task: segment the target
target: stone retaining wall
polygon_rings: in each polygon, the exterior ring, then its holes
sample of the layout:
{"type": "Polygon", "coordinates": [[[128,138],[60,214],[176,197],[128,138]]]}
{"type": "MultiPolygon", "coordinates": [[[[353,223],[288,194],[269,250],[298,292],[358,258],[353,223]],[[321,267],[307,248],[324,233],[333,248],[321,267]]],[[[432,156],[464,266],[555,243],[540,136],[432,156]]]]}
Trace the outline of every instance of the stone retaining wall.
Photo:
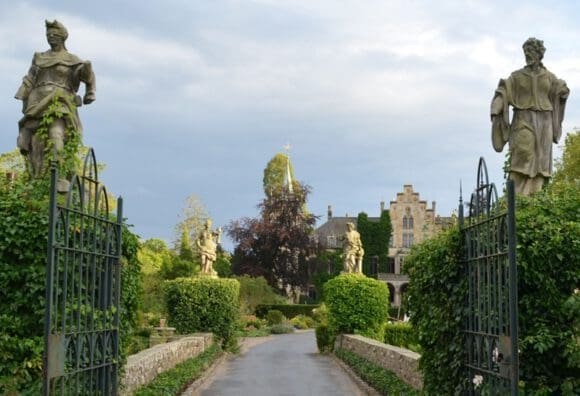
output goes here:
{"type": "Polygon", "coordinates": [[[418,367],[419,354],[409,350],[402,348],[385,344],[359,335],[339,335],[336,340],[335,344],[335,348],[342,348],[364,358],[369,361],[394,373],[402,380],[414,388],[420,390],[423,386],[423,379],[418,367]]]}
{"type": "Polygon", "coordinates": [[[182,362],[198,355],[213,343],[213,334],[206,333],[189,336],[183,337],[171,342],[156,345],[150,348],[128,357],[124,370],[125,370],[124,376],[121,381],[120,392],[121,395],[131,395],[137,388],[150,382],[160,373],[170,369],[182,362]]]}

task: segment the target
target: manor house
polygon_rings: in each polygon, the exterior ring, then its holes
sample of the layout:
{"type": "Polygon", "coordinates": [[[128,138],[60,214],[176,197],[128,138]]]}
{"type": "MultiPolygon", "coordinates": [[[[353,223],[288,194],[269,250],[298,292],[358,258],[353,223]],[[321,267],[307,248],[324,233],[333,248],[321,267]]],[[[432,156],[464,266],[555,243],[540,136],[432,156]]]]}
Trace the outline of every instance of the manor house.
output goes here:
{"type": "MultiPolygon", "coordinates": [[[[403,273],[404,259],[412,245],[423,241],[441,230],[450,226],[453,222],[452,217],[442,217],[435,214],[436,204],[434,200],[429,207],[427,201],[421,199],[418,192],[414,192],[412,184],[403,185],[403,191],[398,193],[395,200],[391,201],[388,209],[392,225],[392,233],[389,245],[387,271],[370,274],[387,283],[390,293],[391,305],[397,307],[401,305],[403,295],[406,289],[409,279],[407,275],[403,273]]],[[[315,232],[316,237],[321,247],[330,250],[342,250],[342,237],[345,232],[347,221],[356,223],[357,217],[333,217],[332,208],[329,204],[326,222],[319,227],[315,232]]],[[[385,210],[385,203],[381,201],[379,214],[385,210]]],[[[378,221],[380,217],[369,217],[369,221],[378,221]]]]}

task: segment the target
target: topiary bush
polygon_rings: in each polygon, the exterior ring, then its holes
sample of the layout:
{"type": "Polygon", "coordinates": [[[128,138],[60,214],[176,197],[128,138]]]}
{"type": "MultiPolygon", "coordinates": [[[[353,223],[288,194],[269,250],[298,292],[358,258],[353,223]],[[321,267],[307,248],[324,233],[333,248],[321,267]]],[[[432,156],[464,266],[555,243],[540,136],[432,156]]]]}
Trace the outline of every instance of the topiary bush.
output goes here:
{"type": "Polygon", "coordinates": [[[316,340],[318,349],[321,353],[332,352],[334,348],[334,343],[336,338],[336,334],[332,331],[327,323],[321,323],[316,327],[315,332],[316,340]]]}
{"type": "Polygon", "coordinates": [[[344,333],[359,333],[382,342],[384,335],[384,327],[387,319],[389,302],[389,292],[386,284],[359,274],[342,274],[328,281],[324,287],[325,303],[328,309],[328,323],[330,328],[335,334],[344,333]]]}
{"type": "Polygon", "coordinates": [[[280,310],[269,310],[267,314],[266,319],[268,323],[269,326],[280,324],[286,319],[280,310]]]}
{"type": "Polygon", "coordinates": [[[276,324],[271,327],[270,332],[273,334],[285,334],[294,332],[294,328],[291,324],[283,323],[279,323],[281,324],[276,324]]]}
{"type": "Polygon", "coordinates": [[[235,348],[237,341],[235,335],[236,327],[239,320],[239,282],[234,279],[225,279],[205,277],[197,277],[195,278],[179,278],[165,282],[165,298],[169,323],[175,327],[178,332],[185,334],[199,332],[212,332],[221,342],[225,349],[235,348]]]}

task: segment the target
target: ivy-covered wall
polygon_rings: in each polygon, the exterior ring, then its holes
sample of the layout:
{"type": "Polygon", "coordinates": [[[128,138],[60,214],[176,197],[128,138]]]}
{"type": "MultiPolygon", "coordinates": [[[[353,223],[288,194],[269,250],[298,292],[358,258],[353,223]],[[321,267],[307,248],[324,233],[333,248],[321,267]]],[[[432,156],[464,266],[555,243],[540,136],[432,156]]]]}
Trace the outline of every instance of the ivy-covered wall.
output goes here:
{"type": "MultiPolygon", "coordinates": [[[[0,394],[39,394],[41,386],[45,298],[45,274],[48,237],[48,183],[44,180],[29,182],[22,178],[10,185],[4,181],[0,182],[0,394]]],[[[136,255],[138,243],[138,238],[125,227],[123,233],[123,242],[121,308],[121,343],[123,347],[135,324],[135,317],[140,295],[139,273],[140,265],[136,255]]]]}
{"type": "Polygon", "coordinates": [[[359,232],[365,253],[363,259],[363,273],[368,275],[371,274],[371,263],[374,256],[378,257],[379,263],[378,272],[387,272],[389,243],[392,231],[392,227],[389,212],[385,209],[381,214],[378,222],[368,221],[368,215],[363,212],[359,213],[357,220],[357,231],[359,232]]]}

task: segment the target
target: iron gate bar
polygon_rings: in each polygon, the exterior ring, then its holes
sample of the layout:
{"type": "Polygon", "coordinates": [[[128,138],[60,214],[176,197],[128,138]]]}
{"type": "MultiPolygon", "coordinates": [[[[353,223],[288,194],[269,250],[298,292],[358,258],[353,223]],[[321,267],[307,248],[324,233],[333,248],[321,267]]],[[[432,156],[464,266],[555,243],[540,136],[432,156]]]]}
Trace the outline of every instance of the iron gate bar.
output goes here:
{"type": "Polygon", "coordinates": [[[466,297],[466,310],[464,334],[467,353],[464,365],[466,370],[468,390],[468,395],[480,395],[485,387],[488,394],[518,394],[517,322],[517,270],[515,260],[515,211],[513,182],[507,181],[507,210],[501,208],[495,185],[489,182],[487,169],[484,159],[480,157],[477,174],[477,183],[469,203],[469,217],[464,219],[463,202],[460,192],[459,222],[462,235],[464,256],[463,263],[467,279],[468,293],[466,297]],[[481,383],[477,385],[473,382],[478,375],[481,383]]]}
{"type": "Polygon", "coordinates": [[[82,176],[73,175],[64,205],[59,204],[56,191],[57,169],[53,163],[51,174],[45,327],[45,346],[43,394],[116,395],[118,379],[117,372],[119,368],[120,261],[122,224],[122,198],[117,199],[117,217],[114,222],[110,218],[107,190],[97,179],[97,165],[94,152],[91,148],[84,161],[82,176]]]}

